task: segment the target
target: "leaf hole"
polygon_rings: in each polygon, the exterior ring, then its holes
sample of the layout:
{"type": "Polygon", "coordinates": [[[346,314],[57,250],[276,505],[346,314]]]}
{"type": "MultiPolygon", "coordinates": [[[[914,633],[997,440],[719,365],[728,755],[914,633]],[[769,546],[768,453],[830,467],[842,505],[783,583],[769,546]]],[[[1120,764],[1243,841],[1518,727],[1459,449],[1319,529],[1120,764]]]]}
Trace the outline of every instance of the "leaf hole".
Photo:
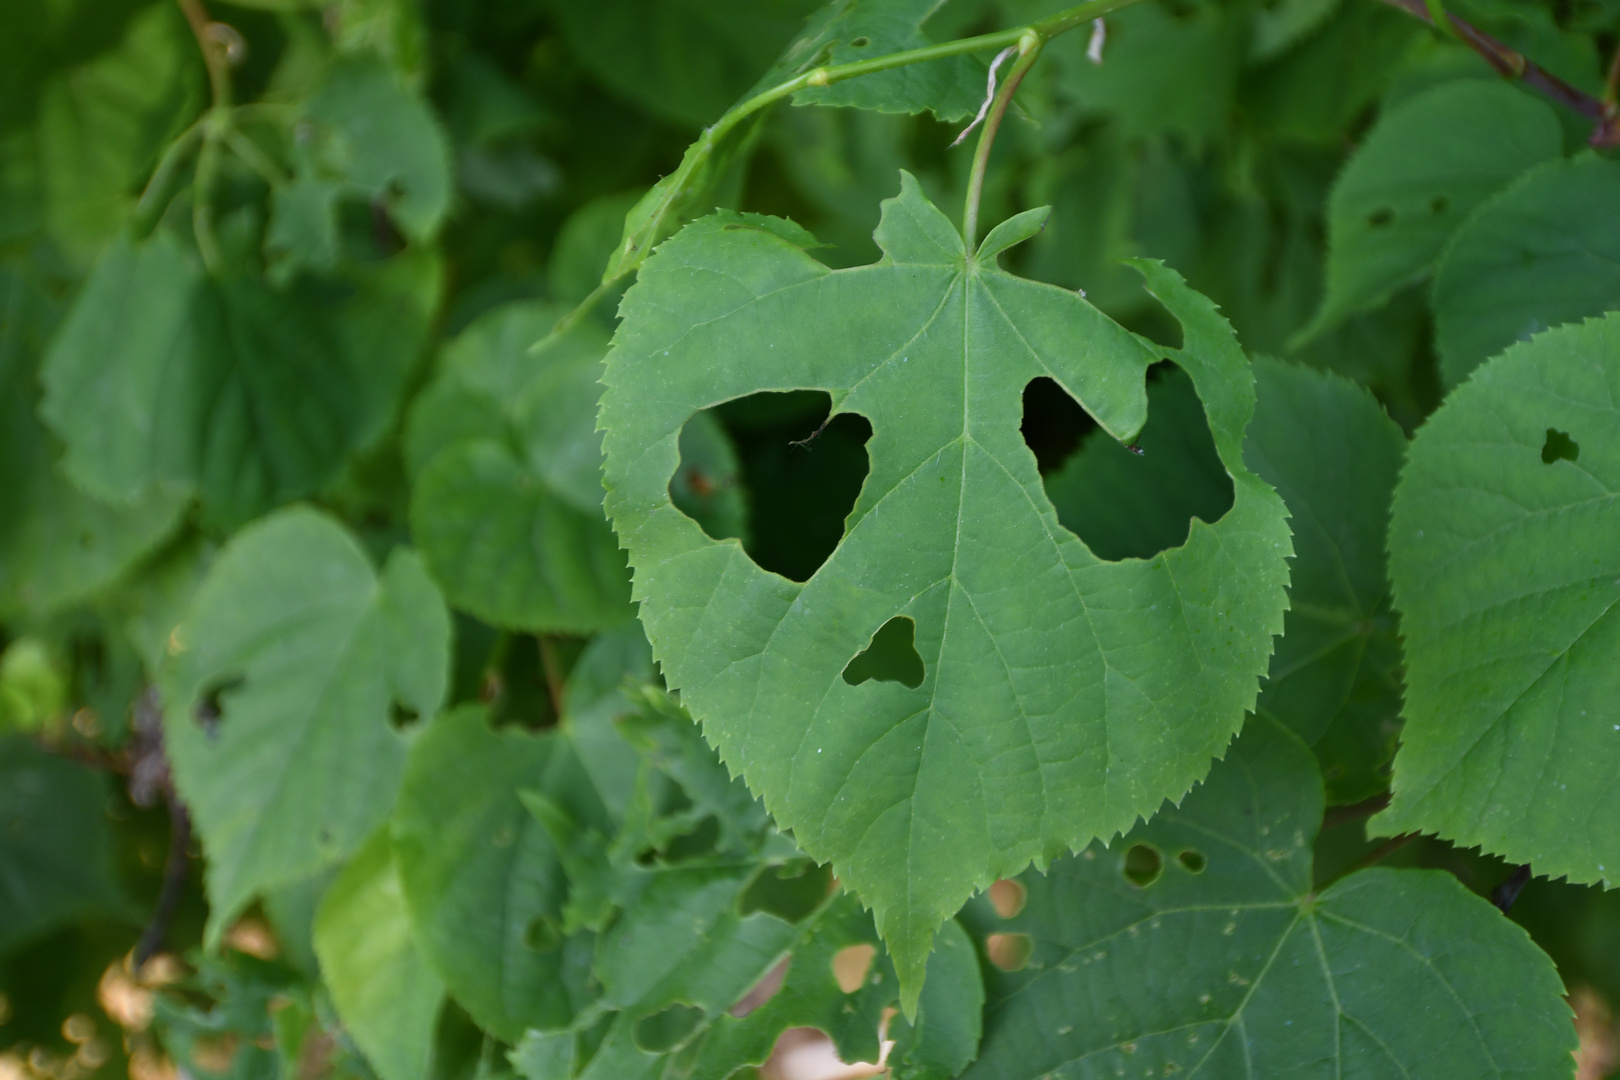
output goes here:
{"type": "Polygon", "coordinates": [[[1450,208],[1450,201],[1448,196],[1442,194],[1435,197],[1430,201],[1429,208],[1431,213],[1438,216],[1447,212],[1450,208]]]}
{"type": "Polygon", "coordinates": [[[1200,874],[1207,868],[1207,858],[1203,853],[1193,849],[1185,849],[1177,854],[1177,862],[1188,872],[1194,874],[1200,874]]]}
{"type": "Polygon", "coordinates": [[[562,945],[562,936],[554,920],[546,915],[540,915],[531,920],[524,929],[523,943],[526,948],[538,952],[552,952],[562,945]]]}
{"type": "Polygon", "coordinates": [[[420,718],[419,711],[396,700],[390,703],[389,720],[390,727],[397,732],[403,733],[410,729],[420,718]]]}
{"type": "Polygon", "coordinates": [[[1233,506],[1234,485],[1219,457],[1204,410],[1190,377],[1173,363],[1165,362],[1150,367],[1147,379],[1148,417],[1133,444],[1122,444],[1099,427],[1084,434],[1076,451],[1043,478],[1043,485],[1062,525],[1078,536],[1097,557],[1109,561],[1149,557],[1186,543],[1194,517],[1213,524],[1233,506]]]}
{"type": "Polygon", "coordinates": [[[1022,970],[1028,966],[1033,953],[1033,942],[1029,935],[1018,933],[992,933],[986,939],[986,953],[991,963],[999,969],[1006,972],[1014,972],[1022,970]]]}
{"type": "Polygon", "coordinates": [[[1025,387],[1023,394],[1023,414],[1020,430],[1026,444],[1035,456],[1038,469],[1043,476],[1057,469],[1077,451],[1085,439],[1099,428],[1098,424],[1072,396],[1054,379],[1042,376],[1033,380],[1025,387]]]}
{"type": "Polygon", "coordinates": [[[1374,228],[1381,228],[1393,223],[1395,216],[1395,210],[1390,207],[1382,207],[1369,214],[1367,220],[1368,225],[1374,228]]]}
{"type": "Polygon", "coordinates": [[[843,671],[843,680],[850,685],[859,685],[869,680],[896,682],[914,690],[921,685],[925,675],[924,662],[915,647],[915,621],[905,616],[896,616],[883,624],[873,636],[868,646],[853,658],[843,671]]]}
{"type": "Polygon", "coordinates": [[[1157,850],[1150,845],[1138,843],[1128,849],[1123,860],[1122,873],[1125,878],[1138,888],[1146,888],[1152,885],[1161,877],[1163,870],[1163,858],[1157,850]]]}
{"type": "Polygon", "coordinates": [[[796,860],[785,864],[763,867],[743,890],[738,901],[738,913],[745,917],[757,911],[762,911],[796,925],[814,912],[828,896],[832,887],[831,865],[819,865],[807,860],[796,860]]]}
{"type": "Polygon", "coordinates": [[[1013,918],[1022,911],[1027,901],[1027,890],[1021,882],[1011,879],[1002,879],[993,883],[988,891],[991,904],[998,916],[1004,919],[1013,918]]]}
{"type": "Polygon", "coordinates": [[[633,1031],[633,1041],[638,1048],[648,1053],[662,1053],[678,1048],[697,1030],[705,1015],[702,1009],[690,1005],[676,1004],[644,1017],[637,1022],[633,1031]]]}
{"type": "Polygon", "coordinates": [[[855,48],[864,48],[870,45],[870,38],[866,36],[858,36],[849,42],[850,47],[855,48]]]}
{"type": "Polygon", "coordinates": [[[852,413],[830,415],[831,397],[824,390],[755,393],[696,413],[680,434],[681,459],[668,486],[673,504],[715,540],[737,538],[750,558],[763,569],[800,582],[808,580],[836,550],[870,467],[866,447],[873,430],[865,417],[852,413]]]}
{"type": "Polygon", "coordinates": [[[1578,461],[1580,450],[1579,444],[1565,432],[1548,427],[1541,455],[1542,462],[1550,465],[1562,459],[1572,462],[1578,461]]]}
{"type": "Polygon", "coordinates": [[[218,725],[225,711],[227,695],[232,696],[245,685],[245,678],[239,675],[228,675],[219,677],[204,684],[199,692],[197,702],[193,709],[193,718],[208,738],[217,736],[218,725]]]}
{"type": "Polygon", "coordinates": [[[877,951],[874,945],[864,942],[847,946],[839,950],[832,959],[832,968],[834,977],[841,991],[845,994],[853,993],[864,985],[877,951]]]}

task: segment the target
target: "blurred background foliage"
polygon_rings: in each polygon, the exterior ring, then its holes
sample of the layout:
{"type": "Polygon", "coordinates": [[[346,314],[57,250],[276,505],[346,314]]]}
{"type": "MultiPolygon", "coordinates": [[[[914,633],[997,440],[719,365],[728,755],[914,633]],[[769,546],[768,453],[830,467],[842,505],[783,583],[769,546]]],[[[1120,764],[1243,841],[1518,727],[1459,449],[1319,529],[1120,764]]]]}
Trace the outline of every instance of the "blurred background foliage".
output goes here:
{"type": "MultiPolygon", "coordinates": [[[[189,595],[233,527],[291,499],[307,499],[349,525],[376,561],[413,536],[456,611],[451,703],[484,702],[497,725],[542,730],[559,721],[557,690],[590,635],[630,619],[616,547],[592,501],[595,456],[561,467],[556,440],[589,446],[594,376],[612,302],[530,372],[527,347],[595,288],[630,207],[767,70],[819,5],[805,0],[210,0],[206,13],[240,110],[235,134],[195,178],[173,160],[195,154],[210,78],[183,8],[167,0],[10,0],[0,41],[0,618],[0,1080],[49,1076],[366,1076],[369,1068],[334,1016],[310,942],[316,900],[329,875],[268,895],[227,930],[220,954],[200,951],[206,914],[197,841],[180,847],[184,886],[163,898],[173,816],[150,688],[189,595]],[[213,467],[231,448],[153,452],[157,467],[129,474],[139,448],[39,370],[46,350],[96,330],[66,323],[75,296],[125,231],[193,237],[191,185],[208,183],[220,309],[260,337],[329,303],[333,328],[237,357],[241,370],[314,349],[308,383],[245,393],[318,400],[324,371],[390,372],[318,449],[213,467]],[[569,581],[487,581],[428,538],[445,499],[496,516],[517,487],[555,501],[569,581]],[[162,947],[137,971],[130,955],[161,907],[162,947]],[[367,289],[394,298],[367,316],[367,289]],[[561,399],[574,419],[539,414],[561,399]]],[[[1055,41],[1026,82],[996,147],[982,217],[991,222],[1036,204],[1055,207],[1045,232],[1009,256],[1016,272],[1078,290],[1128,327],[1165,341],[1178,333],[1117,258],[1163,258],[1221,306],[1247,349],[1335,371],[1368,387],[1409,434],[1438,403],[1446,385],[1430,293],[1436,250],[1324,321],[1336,182],[1380,120],[1442,86],[1500,81],[1479,55],[1378,0],[1153,0],[1109,18],[1103,64],[1090,61],[1084,32],[1055,41]]],[[[715,192],[718,205],[790,217],[822,241],[816,256],[837,267],[872,261],[878,206],[908,168],[939,206],[960,206],[971,152],[950,147],[962,121],[810,104],[775,109],[749,131],[715,192]]],[[[815,429],[827,406],[810,396],[717,411],[720,437],[690,431],[676,498],[715,535],[748,535],[756,560],[802,578],[838,539],[823,528],[864,472],[863,433],[830,427],[812,465],[785,447],[815,429]]],[[[1620,895],[1532,879],[1511,908],[1571,986],[1594,1062],[1617,1063],[1608,1002],[1620,1001],[1620,895]]],[[[1451,9],[1584,92],[1600,98],[1620,26],[1620,0],[1458,0],[1451,9]]],[[[1063,0],[948,0],[922,26],[934,41],[1017,25],[1063,8],[1063,0]]],[[[1511,879],[1514,867],[1422,839],[1386,856],[1388,864],[1444,867],[1484,895],[1511,879]]],[[[488,1073],[489,1045],[453,1007],[437,1021],[443,1076],[488,1073]]],[[[1369,854],[1360,816],[1330,811],[1316,866],[1324,879],[1369,854]]],[[[1559,107],[1547,158],[1577,154],[1592,124],[1559,107]]],[[[1613,200],[1604,215],[1563,206],[1570,229],[1614,230],[1613,200]]],[[[181,431],[231,395],[151,420],[181,431]]],[[[1061,414],[1029,433],[1073,451],[1061,414]]]]}

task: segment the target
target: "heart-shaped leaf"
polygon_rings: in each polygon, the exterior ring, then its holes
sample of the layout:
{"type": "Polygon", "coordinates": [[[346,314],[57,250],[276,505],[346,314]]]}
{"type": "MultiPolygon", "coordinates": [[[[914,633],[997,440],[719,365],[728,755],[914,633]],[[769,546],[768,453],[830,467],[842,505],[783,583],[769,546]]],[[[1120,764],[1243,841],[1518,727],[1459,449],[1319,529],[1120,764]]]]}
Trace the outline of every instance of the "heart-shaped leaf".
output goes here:
{"type": "Polygon", "coordinates": [[[1281,499],[1242,463],[1242,440],[1255,400],[1249,364],[1214,307],[1158,263],[1139,264],[1152,290],[1183,323],[1185,348],[1162,351],[1117,326],[1076,294],[1002,273],[994,256],[1039,229],[1042,213],[1025,213],[994,229],[975,254],[907,175],[874,234],[886,256],[875,265],[834,272],[799,249],[784,224],[716,217],[692,225],[650,259],[627,297],[603,383],[607,508],[631,557],[642,618],[664,673],[732,769],[741,772],[784,828],[872,906],[914,1008],[935,929],[976,890],[1029,864],[1122,830],[1200,778],[1251,707],[1282,617],[1290,543],[1281,499]],[[807,388],[828,392],[835,413],[859,413],[871,423],[870,470],[837,550],[804,584],[759,569],[736,540],[713,540],[669,500],[683,426],[700,410],[754,392],[807,388]],[[1022,390],[1036,377],[1054,378],[1114,437],[1128,440],[1145,422],[1144,370],[1166,354],[1190,375],[1236,495],[1232,509],[1213,525],[1194,521],[1186,544],[1145,560],[1102,561],[1059,524],[1020,430],[1022,390]],[[910,619],[925,672],[919,685],[874,677],[852,686],[845,668],[892,618],[910,619]]]}

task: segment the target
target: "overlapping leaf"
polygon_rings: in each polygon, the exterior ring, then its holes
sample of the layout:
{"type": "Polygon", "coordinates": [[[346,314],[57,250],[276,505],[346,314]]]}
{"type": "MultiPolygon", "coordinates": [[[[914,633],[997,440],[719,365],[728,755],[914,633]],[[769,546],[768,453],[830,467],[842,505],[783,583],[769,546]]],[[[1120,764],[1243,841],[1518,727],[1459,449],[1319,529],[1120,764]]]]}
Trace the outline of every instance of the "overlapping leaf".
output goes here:
{"type": "Polygon", "coordinates": [[[322,975],[346,1028],[382,1080],[426,1080],[433,1047],[434,1022],[444,1001],[444,987],[416,943],[387,832],[380,831],[361,847],[324,895],[314,927],[314,944],[322,975]]]}
{"type": "Polygon", "coordinates": [[[827,860],[873,909],[914,1005],[935,930],[972,892],[1028,863],[1121,829],[1195,782],[1241,722],[1280,626],[1289,542],[1281,500],[1240,459],[1254,394],[1246,360],[1214,309],[1158,264],[1140,264],[1152,290],[1183,323],[1186,347],[1171,354],[1202,396],[1218,453],[1235,487],[1235,505],[1216,525],[1194,524],[1185,545],[1146,561],[1104,562],[1059,525],[1019,431],[1021,391],[1035,376],[1053,376],[1115,437],[1133,436],[1146,417],[1143,371],[1162,354],[1114,325],[1074,293],[1013,278],[994,267],[995,255],[1040,227],[1039,211],[1004,222],[970,255],[952,225],[906,176],[875,234],[886,255],[878,265],[830,272],[770,225],[715,218],[691,226],[650,260],[623,304],[602,403],[609,513],[631,554],[641,615],[666,676],[722,753],[810,855],[827,860]],[[835,413],[856,412],[871,420],[870,472],[836,553],[803,585],[760,570],[736,541],[714,541],[668,500],[682,426],[699,410],[752,392],[811,387],[829,392],[835,413]],[[843,670],[887,622],[910,619],[926,676],[917,688],[877,679],[851,686],[843,670]]]}
{"type": "Polygon", "coordinates": [[[190,808],[210,860],[207,880],[212,938],[261,889],[291,882],[350,854],[387,818],[404,768],[405,744],[391,724],[397,714],[430,716],[444,697],[449,663],[449,620],[440,597],[413,552],[396,549],[379,575],[354,539],[336,521],[311,510],[293,507],[239,532],[219,555],[169,642],[169,659],[162,674],[167,748],[179,790],[190,808]]]}
{"type": "Polygon", "coordinates": [[[183,494],[156,484],[142,491],[128,504],[105,502],[83,493],[59,471],[59,447],[36,418],[38,361],[56,321],[57,307],[30,266],[0,269],[0,490],[6,493],[6,512],[0,515],[0,613],[49,610],[85,597],[108,585],[173,528],[185,502],[183,494]]]}
{"type": "Polygon", "coordinates": [[[1401,658],[1384,550],[1394,484],[1405,453],[1405,437],[1369,393],[1341,378],[1271,361],[1257,361],[1257,407],[1245,445],[1245,457],[1254,471],[1276,487],[1289,509],[1294,537],[1288,612],[1256,710],[1284,723],[1313,748],[1321,765],[1330,799],[1337,804],[1359,801],[1384,789],[1399,727],[1401,658]]]}
{"type": "Polygon", "coordinates": [[[1108,849],[1096,844],[1020,881],[1027,894],[1021,912],[1003,920],[981,902],[971,912],[979,932],[1028,936],[1027,967],[990,975],[984,1044],[967,1080],[1029,1080],[1049,1076],[1315,1077],[1320,1076],[1443,1078],[1470,1076],[1568,1077],[1574,1038],[1556,971],[1518,926],[1443,871],[1362,870],[1315,891],[1311,847],[1322,816],[1322,790],[1307,749],[1290,734],[1263,718],[1255,720],[1201,787],[1108,849]]]}
{"type": "Polygon", "coordinates": [[[109,500],[129,500],[159,482],[193,486],[215,520],[231,525],[332,482],[349,454],[379,438],[392,416],[436,305],[439,280],[437,261],[427,254],[407,253],[376,269],[357,270],[335,281],[302,280],[283,293],[242,275],[211,279],[176,239],[161,231],[145,242],[118,241],[108,250],[82,291],[44,362],[42,416],[66,445],[66,469],[86,490],[109,500]]]}
{"type": "Polygon", "coordinates": [[[1348,163],[1333,190],[1329,211],[1329,241],[1326,294],[1316,318],[1299,336],[1309,337],[1331,328],[1352,313],[1379,305],[1418,275],[1432,269],[1449,237],[1476,207],[1532,167],[1560,156],[1563,134],[1552,108],[1516,88],[1500,83],[1466,80],[1443,84],[1400,105],[1382,118],[1348,163]]]}
{"type": "Polygon", "coordinates": [[[1457,233],[1436,274],[1433,296],[1437,343],[1443,379],[1448,386],[1459,384],[1480,361],[1545,329],[1620,308],[1620,164],[1590,154],[1573,160],[1551,162],[1530,172],[1481,207],[1457,233]]]}
{"type": "Polygon", "coordinates": [[[587,322],[561,335],[547,336],[560,312],[546,305],[522,303],[503,307],[481,318],[446,349],[441,375],[413,407],[406,438],[407,460],[416,475],[411,502],[412,534],[452,603],[498,626],[556,632],[588,632],[624,623],[632,617],[624,557],[602,516],[601,453],[595,418],[605,334],[587,322]]]}
{"type": "Polygon", "coordinates": [[[1396,494],[1389,541],[1390,566],[1407,652],[1407,720],[1396,762],[1393,802],[1373,826],[1391,832],[1426,830],[1578,882],[1614,881],[1620,864],[1620,664],[1620,500],[1620,314],[1544,333],[1488,362],[1454,393],[1416,436],[1396,494]]]}

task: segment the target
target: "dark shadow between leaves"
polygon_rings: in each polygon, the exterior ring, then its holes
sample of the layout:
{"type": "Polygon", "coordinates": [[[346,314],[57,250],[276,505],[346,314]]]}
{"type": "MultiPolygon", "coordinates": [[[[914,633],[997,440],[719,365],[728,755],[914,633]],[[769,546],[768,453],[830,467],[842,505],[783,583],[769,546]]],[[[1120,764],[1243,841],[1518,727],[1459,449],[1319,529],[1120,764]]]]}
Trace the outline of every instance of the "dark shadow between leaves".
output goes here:
{"type": "MultiPolygon", "coordinates": [[[[1170,362],[1161,362],[1147,372],[1148,418],[1135,443],[1127,446],[1110,437],[1089,417],[1070,428],[1078,448],[1050,472],[1043,469],[1043,484],[1063,526],[1079,537],[1096,556],[1108,561],[1150,557],[1186,543],[1193,517],[1214,524],[1233,506],[1234,485],[1216,451],[1203,407],[1187,374],[1170,362]]],[[[1026,391],[1026,428],[1031,417],[1028,407],[1035,385],[1050,380],[1036,379],[1026,391]]],[[[1025,437],[1040,464],[1042,449],[1025,437]]],[[[1053,446],[1062,442],[1055,434],[1042,436],[1053,446]]]]}
{"type": "Polygon", "coordinates": [[[860,685],[870,680],[895,682],[914,690],[921,685],[926,673],[923,661],[915,646],[915,622],[907,616],[897,616],[885,622],[873,636],[867,648],[852,658],[842,673],[844,681],[851,685],[860,685]]]}
{"type": "Polygon", "coordinates": [[[680,438],[681,459],[668,487],[674,505],[715,539],[739,538],[747,555],[761,568],[795,581],[806,581],[826,562],[843,538],[846,523],[870,468],[865,445],[873,433],[869,421],[855,413],[830,416],[831,398],[825,391],[758,392],[697,413],[683,428],[680,438]]]}
{"type": "Polygon", "coordinates": [[[705,1015],[702,1009],[690,1005],[676,1004],[642,1018],[636,1023],[633,1033],[633,1041],[638,1048],[648,1053],[663,1053],[675,1049],[696,1031],[705,1015]]]}

